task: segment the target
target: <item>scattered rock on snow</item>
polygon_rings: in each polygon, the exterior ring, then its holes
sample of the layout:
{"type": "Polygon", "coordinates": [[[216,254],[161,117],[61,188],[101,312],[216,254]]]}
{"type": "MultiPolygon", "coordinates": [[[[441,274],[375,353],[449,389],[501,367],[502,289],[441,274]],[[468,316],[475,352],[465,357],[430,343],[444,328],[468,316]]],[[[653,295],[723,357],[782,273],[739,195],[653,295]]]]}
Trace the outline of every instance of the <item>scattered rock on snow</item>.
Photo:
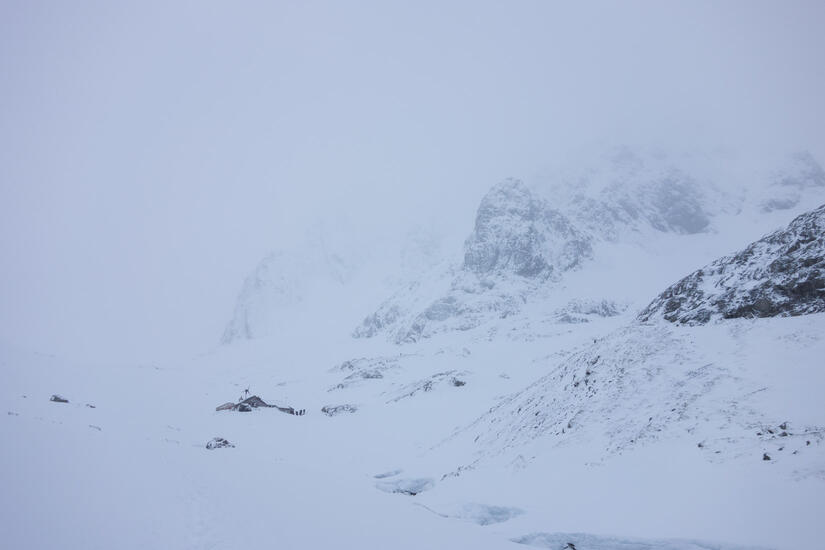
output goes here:
{"type": "Polygon", "coordinates": [[[344,404],[335,406],[329,405],[322,407],[321,411],[328,416],[332,417],[343,413],[354,413],[358,410],[356,405],[348,404],[344,404]]]}
{"type": "Polygon", "coordinates": [[[210,450],[221,448],[233,448],[236,446],[232,444],[227,440],[219,437],[215,437],[206,444],[206,448],[210,450]]]}

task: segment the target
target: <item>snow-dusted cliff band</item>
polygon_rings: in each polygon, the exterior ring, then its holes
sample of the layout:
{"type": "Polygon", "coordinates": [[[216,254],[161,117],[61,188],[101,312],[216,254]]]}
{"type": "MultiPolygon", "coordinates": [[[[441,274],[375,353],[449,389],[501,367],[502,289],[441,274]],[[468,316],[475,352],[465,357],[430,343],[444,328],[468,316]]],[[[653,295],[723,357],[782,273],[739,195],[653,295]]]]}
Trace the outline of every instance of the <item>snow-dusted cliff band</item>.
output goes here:
{"type": "Polygon", "coordinates": [[[643,322],[659,315],[668,321],[691,324],[704,324],[716,318],[794,316],[825,311],[825,205],[796,218],[786,229],[777,231],[757,241],[738,253],[721,258],[689,275],[664,291],[638,315],[643,322]]]}

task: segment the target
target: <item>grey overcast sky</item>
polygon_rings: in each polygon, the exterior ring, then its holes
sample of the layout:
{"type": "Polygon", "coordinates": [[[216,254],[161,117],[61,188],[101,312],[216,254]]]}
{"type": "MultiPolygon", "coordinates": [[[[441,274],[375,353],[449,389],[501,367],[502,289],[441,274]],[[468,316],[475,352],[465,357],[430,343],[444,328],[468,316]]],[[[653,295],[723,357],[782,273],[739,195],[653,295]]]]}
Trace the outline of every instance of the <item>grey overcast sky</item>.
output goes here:
{"type": "Polygon", "coordinates": [[[484,189],[504,176],[523,176],[571,146],[596,140],[807,147],[822,160],[825,149],[825,1],[555,2],[545,1],[271,2],[149,2],[1,0],[0,15],[0,342],[46,351],[85,356],[113,354],[142,359],[165,353],[195,353],[216,343],[244,276],[267,250],[289,241],[311,222],[335,210],[375,220],[376,226],[413,220],[427,211],[468,221],[484,189]]]}

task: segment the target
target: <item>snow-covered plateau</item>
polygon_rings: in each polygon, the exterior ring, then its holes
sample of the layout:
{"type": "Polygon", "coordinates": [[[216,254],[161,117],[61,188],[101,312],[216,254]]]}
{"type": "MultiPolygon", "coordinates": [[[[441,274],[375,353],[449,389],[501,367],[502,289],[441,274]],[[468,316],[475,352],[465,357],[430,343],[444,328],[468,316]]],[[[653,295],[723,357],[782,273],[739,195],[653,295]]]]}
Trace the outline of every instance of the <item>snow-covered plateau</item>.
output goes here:
{"type": "Polygon", "coordinates": [[[416,548],[648,550],[816,549],[825,545],[825,230],[825,174],[810,154],[795,154],[759,171],[743,159],[720,153],[679,155],[619,148],[551,170],[532,181],[504,180],[467,204],[477,212],[473,226],[463,228],[463,243],[420,228],[404,233],[401,244],[369,235],[351,239],[339,228],[325,229],[266,257],[246,279],[220,345],[186,362],[95,364],[7,346],[0,349],[0,438],[3,442],[0,538],[5,548],[416,548]]]}

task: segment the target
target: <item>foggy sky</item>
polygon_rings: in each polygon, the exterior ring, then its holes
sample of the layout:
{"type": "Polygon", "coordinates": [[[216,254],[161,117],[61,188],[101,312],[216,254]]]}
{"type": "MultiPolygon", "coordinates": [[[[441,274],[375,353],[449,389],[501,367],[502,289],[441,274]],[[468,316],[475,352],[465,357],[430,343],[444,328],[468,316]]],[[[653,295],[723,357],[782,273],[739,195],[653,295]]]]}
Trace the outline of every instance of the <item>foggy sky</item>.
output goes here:
{"type": "Polygon", "coordinates": [[[40,2],[0,1],[0,344],[72,355],[143,359],[202,351],[216,344],[245,275],[268,250],[295,239],[313,222],[332,212],[368,220],[377,228],[408,223],[429,215],[467,227],[483,190],[506,176],[527,176],[571,147],[597,140],[802,147],[825,159],[825,37],[825,2],[606,2],[602,3],[520,2],[40,2]]]}

